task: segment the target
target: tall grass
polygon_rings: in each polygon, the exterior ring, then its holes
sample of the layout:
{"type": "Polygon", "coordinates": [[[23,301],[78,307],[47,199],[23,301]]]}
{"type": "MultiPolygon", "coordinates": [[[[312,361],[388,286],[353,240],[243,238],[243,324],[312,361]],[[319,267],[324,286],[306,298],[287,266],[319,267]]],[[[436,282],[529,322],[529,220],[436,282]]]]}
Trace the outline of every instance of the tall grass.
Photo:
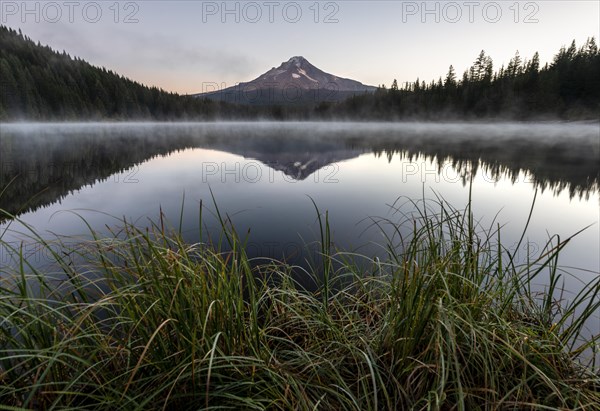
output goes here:
{"type": "Polygon", "coordinates": [[[220,217],[229,246],[226,252],[211,244],[188,244],[162,220],[144,230],[124,221],[122,230],[107,238],[95,233],[76,250],[47,243],[32,230],[31,234],[53,257],[60,273],[41,272],[27,261],[22,249],[13,247],[14,262],[0,271],[0,409],[279,409],[283,410],[504,409],[599,409],[600,381],[596,364],[584,360],[596,358],[599,336],[583,339],[584,325],[598,315],[600,279],[590,284],[571,302],[555,300],[561,272],[556,267],[558,254],[565,243],[553,239],[539,258],[522,266],[502,245],[499,227],[483,228],[474,221],[470,206],[461,212],[440,199],[435,203],[417,204],[419,211],[402,223],[410,225],[411,234],[402,236],[399,225],[389,239],[389,258],[382,260],[363,257],[363,264],[355,263],[357,256],[331,251],[328,218],[319,214],[322,233],[322,265],[309,272],[321,286],[316,292],[306,292],[293,278],[294,267],[274,261],[258,264],[245,256],[243,239],[220,217]],[[550,276],[546,294],[532,292],[531,283],[540,275],[550,276]]]}

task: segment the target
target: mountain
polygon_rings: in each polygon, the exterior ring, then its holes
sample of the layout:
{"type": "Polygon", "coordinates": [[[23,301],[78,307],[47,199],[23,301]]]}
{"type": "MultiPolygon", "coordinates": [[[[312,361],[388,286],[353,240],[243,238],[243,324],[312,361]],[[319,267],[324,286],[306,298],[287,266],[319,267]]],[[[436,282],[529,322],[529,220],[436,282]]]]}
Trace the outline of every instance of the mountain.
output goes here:
{"type": "Polygon", "coordinates": [[[284,62],[278,67],[273,68],[250,82],[242,82],[237,85],[217,91],[197,94],[195,96],[224,102],[256,105],[277,104],[307,104],[327,101],[331,102],[343,100],[354,95],[374,92],[376,87],[365,85],[357,81],[329,74],[312,65],[308,60],[301,56],[295,56],[284,62]]]}

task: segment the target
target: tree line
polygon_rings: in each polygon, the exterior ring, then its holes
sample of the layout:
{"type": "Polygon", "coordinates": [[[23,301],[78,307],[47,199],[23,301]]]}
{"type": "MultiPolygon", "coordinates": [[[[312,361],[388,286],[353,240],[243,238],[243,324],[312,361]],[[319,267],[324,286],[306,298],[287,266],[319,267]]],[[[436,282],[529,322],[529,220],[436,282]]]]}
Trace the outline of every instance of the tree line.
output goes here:
{"type": "Polygon", "coordinates": [[[241,116],[250,115],[251,108],[238,107],[189,96],[183,96],[165,91],[156,87],[148,87],[119,75],[112,71],[94,66],[76,57],[72,57],[65,52],[59,53],[47,46],[36,43],[18,31],[0,25],[0,120],[15,119],[40,120],[103,119],[153,119],[157,120],[178,119],[195,119],[202,120],[215,118],[222,115],[232,115],[241,116]]]}
{"type": "Polygon", "coordinates": [[[470,68],[459,78],[452,65],[444,77],[428,83],[419,79],[401,86],[394,80],[389,87],[382,85],[373,93],[365,93],[335,102],[314,101],[300,106],[277,105],[267,106],[254,106],[222,102],[167,92],[156,87],[148,87],[119,75],[112,71],[94,66],[65,52],[60,53],[33,41],[18,31],[0,25],[0,120],[70,120],[75,119],[98,120],[102,119],[205,120],[240,118],[245,119],[346,119],[363,120],[504,118],[514,119],[549,118],[572,119],[597,119],[600,108],[600,56],[595,38],[590,38],[580,47],[573,41],[569,47],[562,47],[551,62],[541,67],[538,52],[530,59],[524,59],[517,52],[507,65],[495,71],[492,58],[482,50],[470,68]]]}
{"type": "Polygon", "coordinates": [[[574,40],[569,47],[562,47],[551,62],[541,67],[538,52],[529,60],[521,58],[518,51],[508,64],[495,71],[492,58],[482,51],[469,69],[459,79],[452,65],[445,77],[429,83],[418,80],[399,86],[395,79],[389,88],[382,84],[374,94],[355,96],[338,104],[322,104],[316,109],[323,117],[337,117],[387,119],[418,118],[432,119],[447,118],[486,118],[503,117],[513,119],[548,118],[575,119],[598,119],[600,108],[600,55],[595,38],[589,38],[584,45],[578,48],[574,40]]]}

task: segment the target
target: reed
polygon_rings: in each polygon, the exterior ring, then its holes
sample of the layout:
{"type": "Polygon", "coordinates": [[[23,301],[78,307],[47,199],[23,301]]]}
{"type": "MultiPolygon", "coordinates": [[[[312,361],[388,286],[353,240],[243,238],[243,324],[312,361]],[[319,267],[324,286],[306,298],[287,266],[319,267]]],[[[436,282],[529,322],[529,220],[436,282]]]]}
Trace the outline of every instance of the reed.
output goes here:
{"type": "Polygon", "coordinates": [[[568,240],[551,239],[539,258],[521,265],[502,244],[500,227],[481,227],[473,218],[471,207],[459,211],[440,198],[436,202],[414,203],[418,211],[396,223],[396,235],[389,237],[388,258],[382,260],[348,254],[331,248],[328,218],[317,209],[322,233],[322,261],[307,273],[320,285],[316,291],[305,291],[290,275],[299,269],[277,261],[251,261],[244,252],[245,241],[219,213],[227,251],[217,243],[189,244],[162,218],[144,230],[124,221],[121,231],[102,237],[90,227],[90,238],[75,249],[58,238],[50,243],[31,229],[31,237],[52,255],[56,271],[41,271],[28,261],[23,249],[4,243],[15,259],[0,271],[0,410],[33,409],[279,409],[283,410],[506,409],[597,409],[600,402],[600,379],[596,362],[599,336],[584,338],[585,325],[598,319],[600,278],[587,285],[571,302],[557,300],[562,272],[557,267],[558,255],[568,240]],[[541,275],[550,279],[545,294],[533,292],[532,282],[541,275]],[[411,226],[410,236],[399,236],[405,223],[411,226]]]}

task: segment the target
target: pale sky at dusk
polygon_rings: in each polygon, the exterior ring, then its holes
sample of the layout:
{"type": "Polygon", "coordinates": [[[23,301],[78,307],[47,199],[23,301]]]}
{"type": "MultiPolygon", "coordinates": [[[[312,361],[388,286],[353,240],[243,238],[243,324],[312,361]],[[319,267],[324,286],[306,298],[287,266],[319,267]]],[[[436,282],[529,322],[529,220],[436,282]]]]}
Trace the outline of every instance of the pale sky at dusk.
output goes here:
{"type": "Polygon", "coordinates": [[[559,48],[575,39],[579,47],[590,35],[598,38],[600,30],[600,1],[479,1],[436,2],[384,1],[289,1],[224,2],[180,1],[95,2],[63,1],[28,2],[25,11],[22,1],[1,0],[0,4],[1,24],[20,29],[34,40],[82,58],[95,65],[108,68],[142,83],[185,94],[201,92],[205,83],[224,83],[228,86],[252,79],[293,56],[302,55],[318,68],[333,74],[354,79],[370,85],[390,84],[395,77],[400,82],[413,81],[418,77],[428,82],[445,74],[452,63],[459,76],[471,65],[482,49],[493,58],[495,69],[507,63],[517,49],[525,59],[539,51],[542,62],[550,61],[559,48]]]}

